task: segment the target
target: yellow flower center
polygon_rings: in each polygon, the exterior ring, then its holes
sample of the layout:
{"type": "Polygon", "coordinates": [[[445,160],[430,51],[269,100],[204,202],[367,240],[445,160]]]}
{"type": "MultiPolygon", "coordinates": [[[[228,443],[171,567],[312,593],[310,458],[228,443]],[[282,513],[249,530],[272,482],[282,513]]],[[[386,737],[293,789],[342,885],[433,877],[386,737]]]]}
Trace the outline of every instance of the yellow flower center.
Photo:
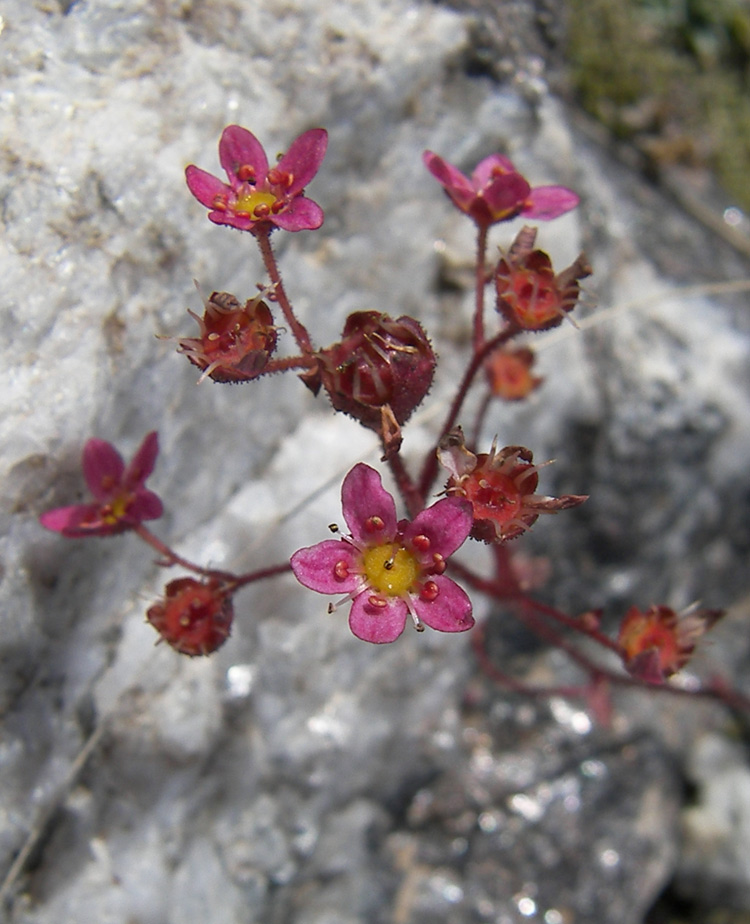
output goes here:
{"type": "Polygon", "coordinates": [[[367,549],[363,554],[362,565],[365,577],[369,586],[378,593],[389,596],[401,596],[413,586],[420,573],[420,566],[414,555],[408,550],[393,543],[388,543],[367,549]]]}
{"type": "Polygon", "coordinates": [[[115,498],[112,503],[102,508],[101,515],[103,522],[109,525],[114,525],[122,519],[126,513],[130,502],[130,495],[123,494],[115,498]]]}
{"type": "Polygon", "coordinates": [[[251,216],[256,216],[256,210],[259,206],[267,215],[278,198],[270,192],[255,191],[245,195],[238,197],[233,207],[235,212],[245,213],[251,216]]]}

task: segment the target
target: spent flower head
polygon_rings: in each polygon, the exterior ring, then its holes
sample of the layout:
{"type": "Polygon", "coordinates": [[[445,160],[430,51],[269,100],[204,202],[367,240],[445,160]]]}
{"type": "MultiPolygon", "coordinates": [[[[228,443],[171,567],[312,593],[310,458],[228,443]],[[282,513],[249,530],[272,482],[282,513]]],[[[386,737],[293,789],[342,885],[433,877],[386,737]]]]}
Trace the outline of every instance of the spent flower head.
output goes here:
{"type": "Polygon", "coordinates": [[[722,610],[689,609],[681,614],[666,606],[653,605],[643,612],[635,606],[630,607],[621,624],[617,640],[625,667],[632,675],[651,683],[661,683],[686,665],[692,655],[698,639],[724,615],[722,610]]]}
{"type": "Polygon", "coordinates": [[[276,346],[277,336],[270,309],[260,296],[247,301],[244,306],[230,293],[214,292],[207,301],[202,318],[188,309],[188,313],[199,323],[200,336],[192,338],[178,338],[178,351],[184,353],[192,364],[203,370],[199,382],[208,377],[219,383],[235,383],[249,381],[262,374],[276,346]]]}
{"type": "Polygon", "coordinates": [[[438,456],[440,463],[450,474],[445,491],[449,496],[465,498],[472,505],[473,517],[472,538],[489,543],[498,543],[517,537],[531,527],[541,513],[553,513],[580,505],[588,496],[563,495],[557,498],[536,494],[539,466],[533,464],[533,453],[524,447],[510,446],[497,450],[494,443],[489,453],[475,454],[466,448],[461,428],[454,428],[441,441],[438,456]]]}
{"type": "Polygon", "coordinates": [[[436,358],[426,334],[418,322],[407,316],[394,318],[377,311],[359,311],[348,316],[340,341],[316,353],[317,366],[312,370],[301,375],[303,381],[316,393],[322,384],[328,394],[333,407],[352,416],[367,427],[381,433],[387,451],[395,451],[400,443],[400,428],[424,399],[431,385],[436,365],[436,358]]]}
{"type": "Polygon", "coordinates": [[[384,488],[379,474],[365,463],[358,463],[347,475],[342,486],[343,515],[351,534],[345,538],[327,540],[295,552],[291,559],[292,570],[301,584],[320,593],[342,595],[342,599],[328,608],[332,611],[340,604],[351,601],[349,626],[356,637],[374,643],[392,642],[401,634],[410,614],[417,629],[421,631],[424,624],[439,631],[458,632],[469,629],[474,623],[471,603],[465,592],[444,574],[447,560],[467,539],[472,525],[470,507],[465,501],[455,498],[444,498],[418,514],[413,521],[397,520],[395,500],[384,488]]]}
{"type": "Polygon", "coordinates": [[[499,347],[491,353],[485,363],[485,369],[492,395],[506,401],[518,401],[523,399],[542,384],[543,379],[532,374],[531,370],[535,362],[535,355],[529,347],[512,348],[508,347],[499,347]]]}
{"type": "Polygon", "coordinates": [[[112,444],[99,439],[89,439],[84,448],[82,458],[83,473],[89,490],[95,499],[93,503],[56,508],[40,515],[40,523],[46,528],[72,538],[114,535],[139,526],[143,521],[159,518],[163,512],[162,502],[157,495],[145,487],[145,482],[153,470],[158,452],[158,437],[156,432],[150,432],[145,438],[128,466],[112,444]]]}
{"type": "Polygon", "coordinates": [[[231,594],[221,582],[215,579],[200,580],[190,577],[174,579],[166,585],[164,598],[151,606],[147,612],[147,620],[167,643],[178,652],[194,657],[210,654],[221,646],[229,636],[234,614],[231,594]]]}
{"type": "Polygon", "coordinates": [[[486,228],[496,223],[512,219],[519,215],[540,220],[551,220],[575,208],[580,200],[574,192],[562,186],[542,186],[532,188],[528,182],[515,168],[511,160],[503,155],[494,154],[482,160],[469,177],[438,155],[430,151],[424,151],[423,160],[427,168],[440,183],[457,208],[471,217],[478,226],[486,228]]]}
{"type": "Polygon", "coordinates": [[[257,138],[248,130],[237,125],[231,125],[224,129],[219,144],[219,160],[228,177],[228,184],[195,165],[186,167],[187,185],[194,196],[209,210],[209,219],[217,224],[228,225],[244,231],[267,231],[275,226],[288,231],[319,229],[323,222],[323,212],[318,204],[304,196],[304,188],[317,172],[326,152],[327,132],[323,129],[313,129],[300,135],[275,165],[269,168],[267,154],[257,138]]]}
{"type": "Polygon", "coordinates": [[[495,284],[497,295],[497,309],[511,325],[523,330],[536,331],[544,330],[557,326],[575,306],[580,293],[579,280],[592,274],[592,270],[583,252],[571,266],[556,275],[550,258],[544,251],[533,249],[537,232],[536,228],[525,226],[518,234],[507,255],[501,258],[495,270],[495,284]]]}

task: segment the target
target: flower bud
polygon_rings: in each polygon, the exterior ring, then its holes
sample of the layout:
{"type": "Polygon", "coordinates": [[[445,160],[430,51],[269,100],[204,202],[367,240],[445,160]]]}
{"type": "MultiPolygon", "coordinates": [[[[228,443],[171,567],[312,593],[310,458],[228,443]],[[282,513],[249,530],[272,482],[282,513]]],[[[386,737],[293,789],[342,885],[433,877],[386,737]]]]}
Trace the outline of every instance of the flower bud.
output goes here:
{"type": "Polygon", "coordinates": [[[275,350],[277,337],[270,310],[265,302],[258,297],[247,301],[243,308],[233,295],[225,292],[214,292],[207,301],[203,318],[198,317],[192,310],[188,312],[200,325],[200,336],[196,338],[182,338],[178,340],[180,352],[184,353],[192,363],[203,371],[199,382],[210,376],[215,382],[230,383],[249,381],[261,375],[270,357],[275,350]]]}
{"type": "Polygon", "coordinates": [[[318,367],[312,382],[307,376],[307,383],[314,388],[319,381],[328,393],[333,407],[359,420],[365,426],[380,432],[383,418],[382,409],[389,408],[398,425],[403,424],[425,397],[431,385],[436,363],[436,358],[425,332],[417,321],[405,315],[396,319],[376,311],[363,311],[351,314],[346,321],[341,341],[317,353],[318,367]]]}
{"type": "Polygon", "coordinates": [[[191,577],[184,577],[172,581],[166,585],[164,599],[152,605],[147,612],[147,620],[167,643],[178,652],[191,656],[207,655],[219,648],[229,636],[234,613],[231,596],[220,582],[213,579],[201,581],[191,577]]]}

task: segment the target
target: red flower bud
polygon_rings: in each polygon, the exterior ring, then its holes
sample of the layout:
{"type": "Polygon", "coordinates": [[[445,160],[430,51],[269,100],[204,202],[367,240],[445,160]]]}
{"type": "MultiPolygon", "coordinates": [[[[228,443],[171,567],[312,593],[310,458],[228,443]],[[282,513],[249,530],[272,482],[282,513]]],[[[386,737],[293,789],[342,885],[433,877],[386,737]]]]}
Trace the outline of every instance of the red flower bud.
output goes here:
{"type": "Polygon", "coordinates": [[[192,311],[187,312],[200,324],[200,338],[179,338],[179,351],[185,354],[191,362],[204,371],[198,382],[208,377],[217,382],[230,383],[249,381],[260,376],[276,346],[277,335],[270,309],[259,297],[247,301],[244,308],[233,295],[225,292],[213,292],[206,304],[202,319],[192,311]]]}
{"type": "Polygon", "coordinates": [[[357,419],[365,426],[380,432],[383,419],[382,409],[389,408],[398,425],[403,424],[425,397],[431,385],[436,363],[436,359],[425,332],[417,321],[405,315],[396,319],[376,311],[363,311],[351,314],[346,321],[341,341],[317,353],[318,367],[313,374],[305,377],[306,383],[315,391],[321,383],[328,393],[333,407],[357,419]]]}
{"type": "Polygon", "coordinates": [[[220,582],[210,579],[204,582],[191,577],[184,577],[172,581],[165,586],[165,598],[151,606],[147,612],[147,619],[165,641],[178,652],[191,656],[207,655],[219,648],[229,636],[234,613],[231,596],[220,582]]]}

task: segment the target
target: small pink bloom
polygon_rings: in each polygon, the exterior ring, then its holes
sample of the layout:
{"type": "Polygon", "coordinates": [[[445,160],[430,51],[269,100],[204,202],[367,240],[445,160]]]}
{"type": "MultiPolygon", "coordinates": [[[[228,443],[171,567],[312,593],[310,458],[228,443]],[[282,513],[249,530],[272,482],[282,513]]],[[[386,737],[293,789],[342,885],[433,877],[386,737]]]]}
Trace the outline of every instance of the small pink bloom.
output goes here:
{"type": "Polygon", "coordinates": [[[94,503],[53,509],[40,516],[40,523],[46,528],[71,538],[113,535],[136,527],[144,521],[159,518],[164,510],[158,495],[145,488],[145,481],[152,473],[158,452],[158,437],[155,431],[146,436],[127,468],[121,456],[110,443],[97,439],[90,439],[83,448],[82,465],[87,486],[95,499],[94,503]]]}
{"type": "Polygon", "coordinates": [[[191,164],[186,169],[186,180],[191,193],[209,210],[209,219],[215,223],[253,232],[258,227],[265,229],[274,226],[290,231],[317,229],[323,224],[323,212],[318,204],[304,196],[304,187],[316,174],[326,152],[327,132],[323,129],[313,129],[300,135],[276,164],[269,168],[267,156],[262,146],[252,133],[236,124],[224,129],[219,144],[219,160],[228,177],[228,183],[191,164]]]}
{"type": "Polygon", "coordinates": [[[477,225],[484,227],[522,215],[533,219],[548,220],[555,218],[576,207],[580,199],[573,191],[561,186],[543,186],[532,188],[524,177],[516,171],[514,165],[508,158],[498,154],[491,155],[479,163],[469,178],[451,164],[432,152],[424,151],[423,160],[427,168],[443,186],[448,195],[457,207],[471,217],[477,225]]]}
{"type": "MultiPolygon", "coordinates": [[[[327,540],[296,552],[291,559],[292,570],[301,584],[320,593],[342,595],[342,602],[352,601],[349,619],[350,630],[359,638],[374,643],[392,642],[402,633],[409,614],[420,632],[425,624],[438,631],[451,632],[465,631],[474,624],[471,602],[465,592],[452,580],[444,576],[447,560],[465,541],[472,527],[471,506],[461,499],[445,498],[419,513],[413,521],[397,520],[395,500],[384,488],[379,473],[360,462],[347,475],[342,486],[342,505],[344,517],[351,534],[347,538],[327,540]]],[[[331,604],[329,608],[332,612],[338,604],[331,604]]]]}

